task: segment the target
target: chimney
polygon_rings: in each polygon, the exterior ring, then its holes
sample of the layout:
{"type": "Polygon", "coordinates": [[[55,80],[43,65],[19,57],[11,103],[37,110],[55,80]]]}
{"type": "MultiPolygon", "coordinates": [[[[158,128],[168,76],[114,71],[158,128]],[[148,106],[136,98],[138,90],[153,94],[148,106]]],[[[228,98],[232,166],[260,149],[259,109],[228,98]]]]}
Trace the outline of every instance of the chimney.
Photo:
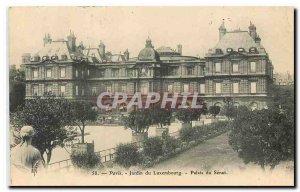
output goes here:
{"type": "Polygon", "coordinates": [[[221,40],[224,35],[225,35],[227,31],[225,27],[224,18],[222,22],[222,23],[219,28],[219,40],[221,40]]]}
{"type": "Polygon", "coordinates": [[[256,30],[256,27],[250,20],[249,33],[250,35],[255,41],[257,36],[256,30]]]}
{"type": "Polygon", "coordinates": [[[105,59],[105,46],[103,42],[101,41],[100,40],[99,49],[99,50],[101,57],[104,57],[105,59]]]}
{"type": "Polygon", "coordinates": [[[22,61],[23,65],[25,63],[30,63],[31,55],[30,53],[24,53],[22,56],[22,61]]]}
{"type": "Polygon", "coordinates": [[[74,32],[73,34],[70,30],[70,33],[68,37],[67,36],[68,42],[69,49],[72,51],[75,51],[76,49],[76,38],[74,34],[74,32]]]}
{"type": "Polygon", "coordinates": [[[127,48],[126,51],[124,53],[125,60],[128,61],[129,59],[129,52],[127,48]]]}
{"type": "Polygon", "coordinates": [[[43,38],[44,46],[47,44],[52,42],[52,40],[49,33],[44,35],[46,36],[43,38]]]}
{"type": "Polygon", "coordinates": [[[177,51],[181,56],[182,54],[182,46],[183,45],[179,44],[177,46],[177,51]]]}
{"type": "Polygon", "coordinates": [[[255,43],[258,45],[260,45],[261,41],[261,39],[258,34],[257,37],[255,39],[255,43]]]}

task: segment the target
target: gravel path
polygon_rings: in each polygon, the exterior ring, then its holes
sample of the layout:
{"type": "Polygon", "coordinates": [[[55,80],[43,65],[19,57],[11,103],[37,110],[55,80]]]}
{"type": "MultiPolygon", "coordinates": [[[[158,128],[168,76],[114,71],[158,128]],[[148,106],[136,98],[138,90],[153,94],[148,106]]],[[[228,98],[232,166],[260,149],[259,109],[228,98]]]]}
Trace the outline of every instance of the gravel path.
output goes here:
{"type": "Polygon", "coordinates": [[[238,156],[236,152],[235,153],[228,143],[228,132],[221,135],[206,141],[180,154],[175,157],[155,165],[152,169],[159,169],[166,170],[186,168],[209,170],[213,168],[223,168],[238,167],[243,168],[245,165],[242,160],[238,156]]]}

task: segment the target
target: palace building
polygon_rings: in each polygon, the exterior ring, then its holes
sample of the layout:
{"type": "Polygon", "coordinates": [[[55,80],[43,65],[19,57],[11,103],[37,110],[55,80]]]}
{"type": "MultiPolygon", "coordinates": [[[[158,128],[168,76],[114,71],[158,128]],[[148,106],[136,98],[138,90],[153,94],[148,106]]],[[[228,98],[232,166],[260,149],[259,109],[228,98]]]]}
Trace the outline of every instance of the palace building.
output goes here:
{"type": "Polygon", "coordinates": [[[146,40],[145,47],[141,49],[137,57],[131,57],[127,49],[121,54],[113,54],[105,49],[105,45],[101,40],[98,47],[85,47],[82,42],[77,45],[75,35],[71,31],[67,39],[52,40],[49,34],[45,34],[43,48],[34,54],[25,53],[22,57],[22,63],[25,67],[26,85],[26,98],[30,99],[39,96],[55,95],[63,98],[96,101],[99,94],[103,92],[123,92],[133,96],[135,92],[140,92],[145,95],[150,92],[167,92],[171,94],[185,92],[198,93],[208,105],[224,105],[224,99],[230,97],[235,105],[246,105],[252,108],[264,108],[268,97],[268,86],[272,81],[273,67],[266,51],[261,44],[260,38],[256,31],[256,27],[251,23],[248,31],[237,30],[233,31],[227,31],[223,22],[219,29],[219,41],[214,48],[210,49],[204,58],[182,55],[182,45],[178,45],[176,50],[166,46],[155,48],[152,44],[150,37],[146,40]]]}

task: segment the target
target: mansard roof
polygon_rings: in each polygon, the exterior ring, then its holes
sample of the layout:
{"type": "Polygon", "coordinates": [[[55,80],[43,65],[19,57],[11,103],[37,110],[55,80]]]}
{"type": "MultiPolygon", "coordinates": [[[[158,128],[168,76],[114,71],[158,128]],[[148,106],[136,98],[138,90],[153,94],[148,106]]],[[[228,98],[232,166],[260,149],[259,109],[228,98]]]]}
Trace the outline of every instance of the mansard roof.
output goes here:
{"type": "Polygon", "coordinates": [[[156,50],[160,56],[175,55],[179,55],[181,54],[177,52],[170,47],[166,46],[162,46],[156,49],[156,50]]]}
{"type": "Polygon", "coordinates": [[[57,59],[62,59],[62,56],[65,55],[67,56],[67,59],[69,59],[74,56],[78,57],[82,57],[84,56],[80,50],[76,49],[75,51],[71,51],[68,46],[67,41],[61,40],[57,41],[53,41],[46,44],[45,44],[43,48],[38,51],[35,55],[40,57],[47,56],[51,57],[52,56],[56,56],[59,58],[57,59]]]}
{"type": "Polygon", "coordinates": [[[103,56],[101,56],[98,48],[87,48],[83,50],[83,53],[86,58],[88,58],[88,61],[94,63],[100,63],[105,62],[105,60],[103,56]]]}
{"type": "Polygon", "coordinates": [[[227,49],[230,48],[234,51],[238,51],[239,48],[244,48],[244,50],[248,53],[250,48],[256,48],[258,53],[266,54],[264,47],[261,45],[257,43],[255,43],[255,41],[250,35],[247,31],[243,31],[237,30],[236,31],[228,32],[222,37],[216,45],[210,52],[211,53],[216,53],[216,51],[217,49],[222,50],[223,54],[227,53],[227,49]]]}

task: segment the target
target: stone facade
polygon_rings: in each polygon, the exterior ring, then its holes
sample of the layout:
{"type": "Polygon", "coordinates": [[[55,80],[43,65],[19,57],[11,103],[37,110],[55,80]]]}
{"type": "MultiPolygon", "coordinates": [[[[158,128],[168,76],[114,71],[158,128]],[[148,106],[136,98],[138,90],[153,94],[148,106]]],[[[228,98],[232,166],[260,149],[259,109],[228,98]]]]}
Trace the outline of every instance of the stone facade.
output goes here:
{"type": "Polygon", "coordinates": [[[52,41],[49,34],[44,37],[44,48],[34,55],[24,53],[22,60],[26,75],[26,99],[50,94],[71,99],[91,100],[96,101],[99,94],[106,91],[111,92],[126,92],[129,96],[138,91],[145,95],[150,92],[167,92],[171,93],[196,92],[202,97],[208,105],[223,105],[225,97],[231,97],[236,105],[244,105],[261,108],[265,106],[267,100],[268,86],[272,81],[273,67],[265,50],[260,43],[260,39],[256,32],[256,28],[251,22],[249,32],[240,30],[232,31],[227,31],[223,22],[219,29],[220,40],[214,48],[210,49],[204,58],[182,55],[182,45],[178,45],[178,50],[163,46],[155,49],[150,39],[146,39],[146,44],[137,57],[130,58],[128,49],[122,54],[113,54],[105,51],[105,46],[102,41],[97,48],[85,48],[81,42],[77,47],[75,34],[71,33],[65,40],[52,41]]]}

